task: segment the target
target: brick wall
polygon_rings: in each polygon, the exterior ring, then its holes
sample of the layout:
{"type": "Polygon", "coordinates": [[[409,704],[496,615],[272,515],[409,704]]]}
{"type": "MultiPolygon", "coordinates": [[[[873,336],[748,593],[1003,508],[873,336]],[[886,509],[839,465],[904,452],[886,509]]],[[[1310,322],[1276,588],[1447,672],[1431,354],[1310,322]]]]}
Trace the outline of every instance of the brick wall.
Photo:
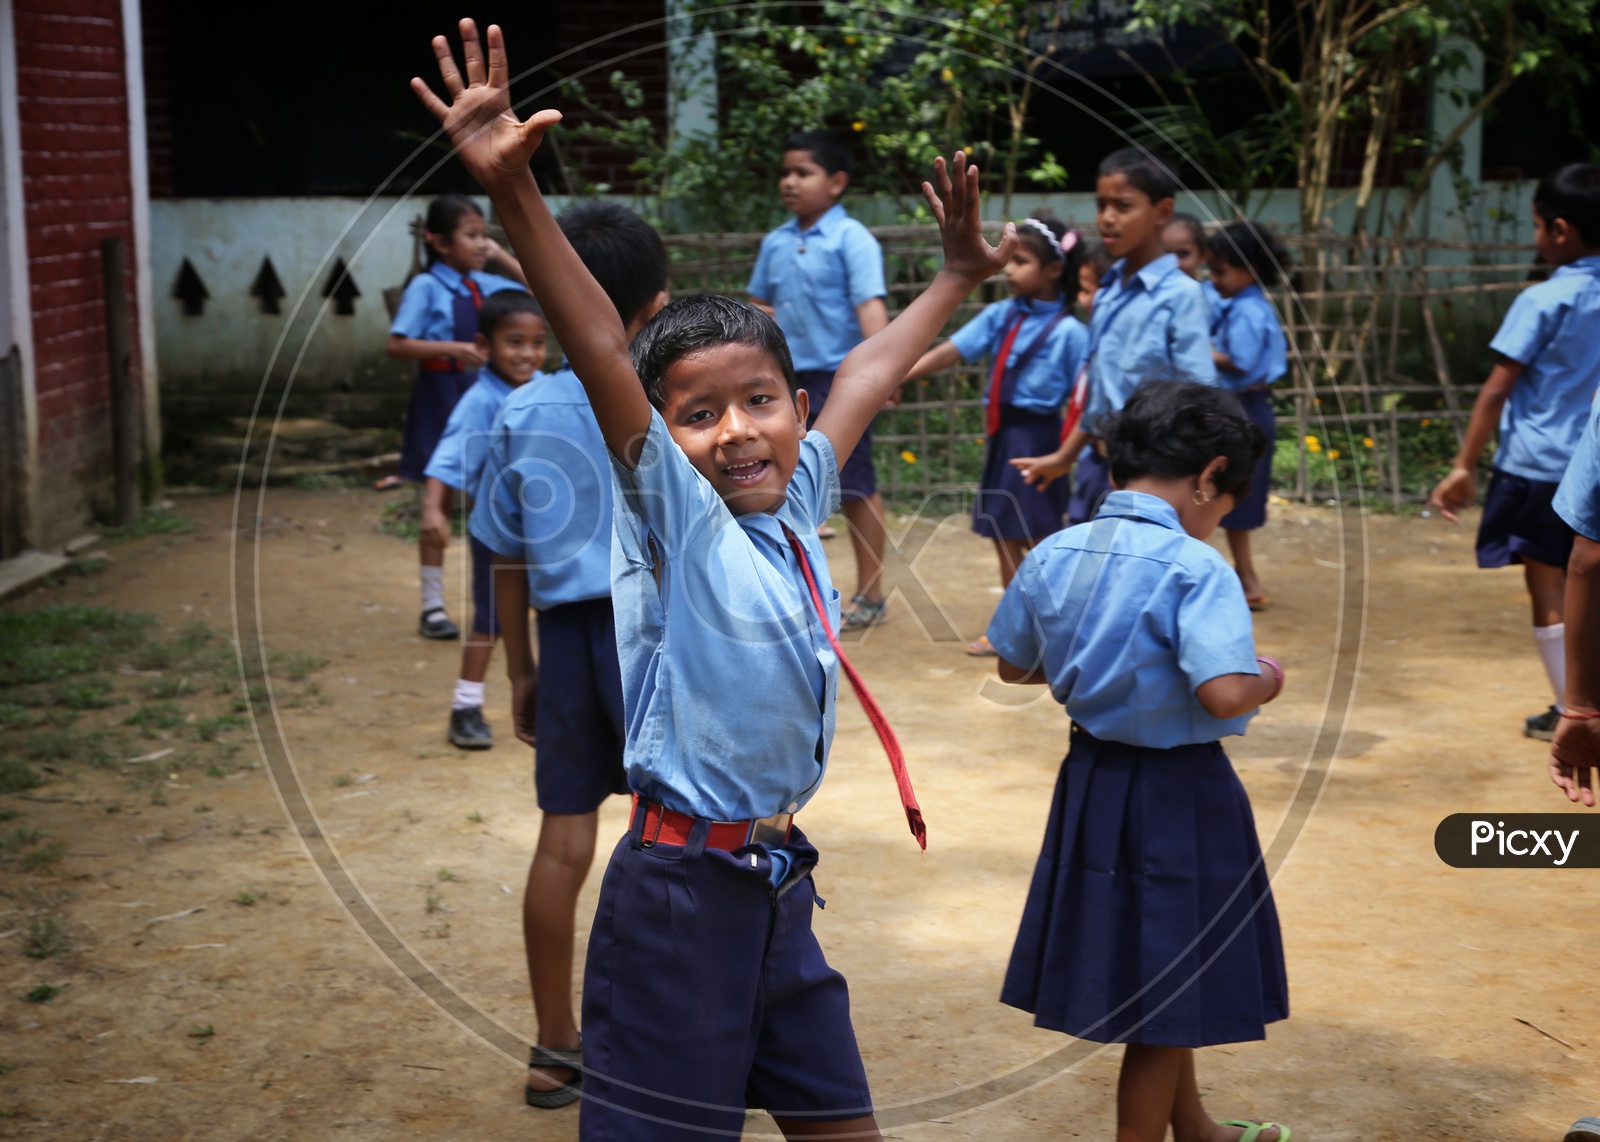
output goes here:
{"type": "MultiPolygon", "coordinates": [[[[120,0],[14,0],[22,173],[33,322],[39,442],[39,542],[46,545],[67,537],[113,501],[111,415],[100,240],[121,235],[134,252],[123,37],[120,0]]],[[[136,304],[131,273],[124,285],[131,310],[136,304]]]]}
{"type": "MultiPolygon", "coordinates": [[[[581,78],[588,100],[621,120],[645,114],[664,132],[667,119],[667,60],[664,42],[664,0],[570,0],[561,4],[558,37],[561,52],[587,45],[558,64],[561,74],[574,77],[589,67],[596,69],[581,78]],[[641,85],[645,104],[639,109],[628,108],[609,84],[611,71],[619,69],[641,85]],[[645,27],[593,43],[605,35],[640,24],[645,27]]],[[[608,147],[589,143],[568,142],[564,161],[580,170],[588,181],[609,184],[613,193],[630,194],[636,189],[636,178],[626,170],[634,155],[608,147]]],[[[569,104],[573,115],[585,113],[569,104]]]]}

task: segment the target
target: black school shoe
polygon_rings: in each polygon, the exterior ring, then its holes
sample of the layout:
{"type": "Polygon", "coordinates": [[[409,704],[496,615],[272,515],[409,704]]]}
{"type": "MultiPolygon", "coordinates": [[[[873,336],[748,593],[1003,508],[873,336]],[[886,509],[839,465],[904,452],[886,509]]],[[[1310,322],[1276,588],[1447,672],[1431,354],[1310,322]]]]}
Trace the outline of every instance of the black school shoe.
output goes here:
{"type": "Polygon", "coordinates": [[[449,741],[459,748],[466,750],[479,750],[488,749],[493,746],[492,732],[483,717],[481,706],[452,711],[448,735],[449,741]]]}
{"type": "Polygon", "coordinates": [[[1558,708],[1552,704],[1546,712],[1525,718],[1524,736],[1544,741],[1551,741],[1560,722],[1560,714],[1558,708]]]}
{"type": "Polygon", "coordinates": [[[436,640],[453,640],[459,638],[459,629],[442,608],[436,608],[429,610],[423,610],[419,620],[419,632],[423,637],[436,640]]]}
{"type": "Polygon", "coordinates": [[[1574,1122],[1565,1137],[1565,1142],[1600,1142],[1600,1118],[1594,1117],[1584,1117],[1574,1122]]]}

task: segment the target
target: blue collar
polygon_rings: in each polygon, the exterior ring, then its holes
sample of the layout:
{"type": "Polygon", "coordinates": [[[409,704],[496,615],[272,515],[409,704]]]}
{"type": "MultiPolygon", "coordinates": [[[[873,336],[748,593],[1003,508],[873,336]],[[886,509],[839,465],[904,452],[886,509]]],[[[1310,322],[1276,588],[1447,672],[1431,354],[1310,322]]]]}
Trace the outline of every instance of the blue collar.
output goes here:
{"type": "Polygon", "coordinates": [[[836,202],[809,227],[802,230],[799,219],[793,216],[778,228],[804,236],[815,234],[824,236],[840,222],[849,217],[842,204],[836,202]]]}
{"type": "Polygon", "coordinates": [[[1041,315],[1052,316],[1064,310],[1067,302],[1064,294],[1054,301],[1048,301],[1019,297],[1013,298],[1012,303],[1020,311],[1030,316],[1041,315]]]}
{"type": "MultiPolygon", "coordinates": [[[[1161,255],[1137,271],[1132,277],[1126,288],[1133,289],[1133,281],[1137,281],[1147,291],[1153,290],[1159,282],[1173,272],[1180,272],[1176,255],[1170,254],[1161,255]]],[[[1117,260],[1102,279],[1102,284],[1121,281],[1126,258],[1117,260]]]]}
{"type": "Polygon", "coordinates": [[[1114,490],[1107,495],[1096,515],[1096,519],[1109,516],[1142,520],[1182,533],[1183,529],[1177,511],[1171,504],[1157,496],[1136,491],[1114,490]]]}
{"type": "Polygon", "coordinates": [[[434,261],[426,271],[455,293],[462,293],[464,277],[461,273],[442,261],[434,261]]]}
{"type": "Polygon", "coordinates": [[[1550,276],[1553,278],[1560,275],[1582,273],[1592,275],[1600,275],[1600,255],[1589,255],[1555,268],[1550,276]]]}

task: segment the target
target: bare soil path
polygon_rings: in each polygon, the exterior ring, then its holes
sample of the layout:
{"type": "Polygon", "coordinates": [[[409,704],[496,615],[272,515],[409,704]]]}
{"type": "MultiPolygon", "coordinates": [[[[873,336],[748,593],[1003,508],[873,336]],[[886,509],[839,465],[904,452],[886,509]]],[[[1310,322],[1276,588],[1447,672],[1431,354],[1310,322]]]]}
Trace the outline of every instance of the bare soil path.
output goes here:
{"type": "MultiPolygon", "coordinates": [[[[1434,520],[1344,516],[1367,534],[1365,642],[1355,701],[1325,788],[1274,882],[1287,943],[1293,1015],[1263,1042],[1201,1052],[1203,1093],[1218,1116],[1275,1117],[1309,1142],[1367,1139],[1555,1140],[1577,1115],[1600,1111],[1600,1016],[1591,1000],[1600,872],[1449,869],[1432,853],[1433,828],[1451,811],[1562,811],[1543,771],[1545,746],[1520,737],[1521,719],[1549,701],[1530,641],[1519,575],[1475,570],[1469,529],[1434,520]]],[[[31,1139],[574,1139],[577,1113],[522,1108],[520,1063],[461,1027],[398,973],[307,857],[247,728],[228,731],[242,748],[233,767],[150,773],[162,761],[58,766],[41,788],[0,798],[10,829],[39,830],[66,843],[59,861],[32,869],[0,861],[0,1136],[31,1139]],[[24,956],[31,925],[48,912],[61,925],[56,955],[24,956]],[[60,990],[48,1003],[22,999],[45,983],[60,990]]],[[[198,619],[231,633],[230,557],[258,561],[260,626],[272,651],[327,659],[310,684],[280,686],[276,726],[328,845],[370,905],[436,976],[512,1035],[532,1037],[520,941],[520,891],[538,828],[528,751],[509,740],[497,659],[489,708],[502,744],[482,755],[460,754],[442,739],[459,647],[418,639],[412,549],[375,529],[381,502],[369,492],[271,490],[259,501],[260,533],[231,534],[231,498],[180,499],[193,531],[117,544],[107,571],[32,592],[11,608],[80,601],[155,614],[171,630],[198,619]]],[[[852,983],[856,1024],[876,1095],[894,1137],[943,1141],[1109,1137],[1118,1050],[1082,1050],[995,1001],[1067,734],[1066,718],[1048,700],[1007,708],[980,695],[989,665],[966,657],[932,610],[931,635],[902,601],[853,653],[904,740],[930,828],[925,856],[908,836],[879,747],[859,710],[846,700],[829,780],[804,817],[821,850],[819,938],[852,983]],[[1032,1067],[1054,1076],[964,1112],[952,1093],[1032,1067]]],[[[1253,798],[1263,838],[1275,838],[1302,778],[1328,693],[1343,556],[1333,510],[1280,506],[1260,545],[1274,607],[1258,618],[1259,647],[1284,661],[1291,685],[1228,750],[1253,798]]],[[[992,551],[957,519],[919,536],[914,567],[959,637],[978,634],[998,596],[992,551]]],[[[621,833],[625,805],[615,798],[603,815],[603,838],[621,833]]],[[[835,542],[835,576],[849,582],[848,547],[835,542]]],[[[452,548],[447,583],[458,591],[461,548],[452,548]]],[[[770,1119],[752,1116],[748,1137],[770,1136],[770,1119]]]]}

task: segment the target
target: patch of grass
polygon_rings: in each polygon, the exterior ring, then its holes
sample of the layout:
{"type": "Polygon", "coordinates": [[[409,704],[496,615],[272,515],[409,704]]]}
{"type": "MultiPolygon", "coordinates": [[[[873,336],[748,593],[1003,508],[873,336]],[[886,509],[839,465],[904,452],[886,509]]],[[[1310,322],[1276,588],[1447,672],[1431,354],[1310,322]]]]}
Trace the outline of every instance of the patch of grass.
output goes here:
{"type": "Polygon", "coordinates": [[[0,687],[20,686],[94,672],[111,665],[117,657],[143,645],[156,621],[154,616],[99,607],[70,604],[27,610],[0,610],[0,644],[8,649],[0,664],[0,687]]]}
{"type": "Polygon", "coordinates": [[[248,727],[248,720],[235,714],[224,714],[215,717],[200,719],[194,723],[193,730],[196,741],[215,742],[224,730],[248,727]]]}
{"type": "MultiPolygon", "coordinates": [[[[59,728],[38,730],[16,735],[7,744],[9,750],[24,760],[43,763],[54,762],[83,762],[97,764],[109,762],[112,756],[103,745],[104,735],[98,732],[81,733],[68,729],[59,728]]],[[[0,791],[3,791],[3,781],[0,781],[0,791]]]]}
{"type": "Polygon", "coordinates": [[[27,1002],[36,1003],[44,1003],[50,1001],[60,994],[60,989],[49,984],[42,984],[27,992],[24,998],[27,1002]]]}
{"type": "Polygon", "coordinates": [[[151,699],[164,700],[193,695],[193,686],[191,676],[184,674],[173,676],[163,676],[144,685],[141,689],[144,694],[151,699]]]}
{"type": "Polygon", "coordinates": [[[440,868],[438,874],[439,881],[444,882],[449,882],[457,879],[456,874],[447,868],[440,868]]]}
{"type": "Polygon", "coordinates": [[[0,756],[0,794],[16,793],[35,788],[44,783],[44,778],[22,762],[9,756],[0,756]]]}
{"type": "Polygon", "coordinates": [[[52,841],[23,854],[19,859],[19,865],[25,871],[36,871],[54,864],[67,854],[68,846],[65,841],[52,841]]]}
{"type": "Polygon", "coordinates": [[[486,819],[479,811],[475,811],[467,817],[468,821],[475,824],[480,824],[485,823],[486,819]]]}
{"type": "Polygon", "coordinates": [[[213,778],[221,778],[226,777],[226,772],[218,765],[214,763],[209,765],[206,771],[206,775],[213,778]]]}
{"type": "Polygon", "coordinates": [[[328,660],[302,650],[272,651],[269,658],[271,672],[297,682],[306,680],[312,673],[326,665],[328,660]]]}
{"type": "Polygon", "coordinates": [[[174,511],[151,508],[144,513],[138,523],[124,527],[101,526],[99,530],[101,535],[110,542],[120,542],[145,536],[182,534],[194,530],[194,523],[174,511]]]}
{"type": "Polygon", "coordinates": [[[425,897],[425,913],[431,915],[439,911],[442,905],[442,897],[435,892],[429,891],[425,897]]]}
{"type": "Polygon", "coordinates": [[[253,906],[260,899],[265,897],[265,893],[258,894],[252,891],[241,891],[234,898],[234,902],[244,906],[253,906]]]}
{"type": "Polygon", "coordinates": [[[334,787],[339,788],[346,787],[352,784],[354,780],[354,770],[348,770],[334,777],[333,782],[334,787]]]}
{"type": "Polygon", "coordinates": [[[334,473],[305,473],[295,477],[292,486],[298,490],[315,491],[335,490],[356,487],[366,482],[360,477],[334,473]]]}
{"type": "Polygon", "coordinates": [[[194,621],[168,639],[146,641],[134,650],[128,664],[135,669],[148,671],[165,670],[208,671],[220,668],[232,653],[226,646],[220,645],[213,630],[204,621],[194,621]]]}
{"type": "Polygon", "coordinates": [[[142,707],[123,721],[123,725],[140,727],[148,733],[164,730],[175,730],[187,724],[189,716],[181,706],[169,701],[153,703],[142,707]]]}
{"type": "Polygon", "coordinates": [[[28,927],[28,934],[23,946],[23,953],[30,958],[42,959],[58,957],[68,949],[68,942],[64,926],[59,918],[53,915],[46,915],[30,920],[28,927]]]}
{"type": "Polygon", "coordinates": [[[415,493],[392,501],[385,505],[382,511],[378,528],[380,532],[394,536],[408,543],[416,542],[420,534],[420,503],[415,493]]]}
{"type": "Polygon", "coordinates": [[[204,1043],[214,1036],[215,1033],[213,1024],[204,1024],[194,1023],[188,1037],[197,1039],[204,1043]]]}
{"type": "Polygon", "coordinates": [[[20,827],[14,828],[9,836],[0,836],[0,852],[8,850],[20,850],[34,845],[46,838],[49,834],[39,829],[20,827]]]}

